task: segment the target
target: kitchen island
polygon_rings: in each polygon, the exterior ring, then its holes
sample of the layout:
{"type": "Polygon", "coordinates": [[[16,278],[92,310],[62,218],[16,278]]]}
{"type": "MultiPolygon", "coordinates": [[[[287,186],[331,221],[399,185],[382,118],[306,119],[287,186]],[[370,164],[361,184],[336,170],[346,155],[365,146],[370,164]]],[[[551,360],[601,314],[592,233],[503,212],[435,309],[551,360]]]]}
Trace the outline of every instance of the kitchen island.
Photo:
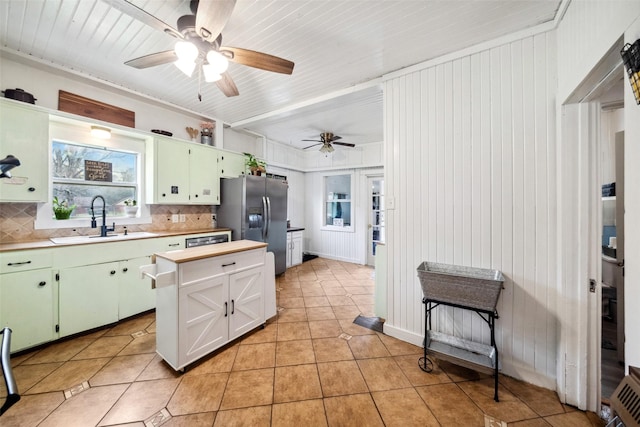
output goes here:
{"type": "Polygon", "coordinates": [[[188,365],[257,327],[264,325],[267,319],[276,315],[274,259],[272,253],[266,253],[266,243],[241,240],[218,244],[166,252],[156,253],[154,264],[141,267],[141,272],[153,279],[156,290],[156,348],[159,355],[176,370],[182,370],[188,365]]]}

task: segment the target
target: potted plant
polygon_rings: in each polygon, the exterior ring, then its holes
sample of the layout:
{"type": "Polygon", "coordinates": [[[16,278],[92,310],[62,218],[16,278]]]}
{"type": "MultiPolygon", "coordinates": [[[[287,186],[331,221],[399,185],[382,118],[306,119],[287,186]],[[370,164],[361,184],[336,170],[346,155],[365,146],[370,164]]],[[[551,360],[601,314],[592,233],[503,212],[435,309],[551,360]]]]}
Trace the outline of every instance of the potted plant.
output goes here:
{"type": "Polygon", "coordinates": [[[201,122],[200,125],[201,129],[200,134],[201,132],[201,143],[204,144],[208,145],[213,146],[213,131],[215,126],[213,122],[201,122]]]}
{"type": "Polygon", "coordinates": [[[258,159],[253,155],[249,153],[244,153],[245,157],[245,164],[250,170],[252,175],[260,176],[264,172],[266,172],[266,162],[258,159]]]}
{"type": "Polygon", "coordinates": [[[138,209],[137,202],[135,199],[126,199],[125,201],[124,199],[125,209],[125,214],[129,217],[136,217],[138,209]]]}
{"type": "Polygon", "coordinates": [[[76,205],[69,205],[67,199],[60,201],[56,195],[53,199],[53,209],[55,217],[57,220],[69,219],[72,212],[76,207],[76,205]]]}

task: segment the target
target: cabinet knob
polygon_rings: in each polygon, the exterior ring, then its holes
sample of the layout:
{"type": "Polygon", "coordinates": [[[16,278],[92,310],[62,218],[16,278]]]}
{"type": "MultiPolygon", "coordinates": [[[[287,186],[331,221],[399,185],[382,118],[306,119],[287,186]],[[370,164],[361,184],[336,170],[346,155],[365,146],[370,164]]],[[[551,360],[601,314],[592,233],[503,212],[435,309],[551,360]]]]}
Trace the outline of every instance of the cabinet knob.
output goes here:
{"type": "Polygon", "coordinates": [[[111,275],[115,275],[116,273],[116,271],[115,270],[111,270],[110,273],[111,275]]]}
{"type": "Polygon", "coordinates": [[[196,198],[199,197],[197,193],[195,196],[196,198]]]}
{"type": "Polygon", "coordinates": [[[166,193],[162,193],[162,197],[166,197],[166,193]]]}
{"type": "Polygon", "coordinates": [[[122,272],[123,271],[125,274],[128,270],[128,269],[127,267],[123,268],[122,272]]]}
{"type": "Polygon", "coordinates": [[[46,282],[44,281],[40,281],[42,282],[39,282],[38,286],[40,287],[44,287],[46,284],[46,282]]]}
{"type": "Polygon", "coordinates": [[[30,192],[34,192],[37,190],[33,187],[29,187],[28,190],[30,192]]]}

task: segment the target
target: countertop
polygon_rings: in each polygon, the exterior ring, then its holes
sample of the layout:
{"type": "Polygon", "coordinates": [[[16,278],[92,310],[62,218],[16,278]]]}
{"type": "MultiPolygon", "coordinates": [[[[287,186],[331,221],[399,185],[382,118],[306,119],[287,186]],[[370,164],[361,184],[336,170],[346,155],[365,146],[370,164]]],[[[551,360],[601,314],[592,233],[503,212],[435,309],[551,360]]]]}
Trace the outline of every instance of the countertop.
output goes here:
{"type": "MultiPolygon", "coordinates": [[[[106,243],[113,242],[121,242],[124,240],[97,240],[94,242],[72,243],[53,243],[51,240],[48,239],[42,240],[21,242],[0,244],[0,252],[35,249],[51,248],[64,246],[84,244],[106,243]]],[[[182,231],[149,231],[154,235],[149,235],[138,237],[134,237],[126,239],[128,241],[141,239],[167,237],[184,235],[231,231],[231,229],[227,228],[212,228],[210,229],[206,229],[182,231]]]]}
{"type": "Polygon", "coordinates": [[[240,240],[212,245],[201,246],[165,252],[157,253],[154,255],[159,258],[163,258],[176,263],[181,263],[208,258],[239,252],[256,249],[267,247],[267,244],[263,242],[258,242],[247,240],[240,240]]]}
{"type": "Polygon", "coordinates": [[[302,227],[301,227],[289,227],[288,229],[287,227],[287,232],[289,232],[302,231],[306,229],[302,227]]]}

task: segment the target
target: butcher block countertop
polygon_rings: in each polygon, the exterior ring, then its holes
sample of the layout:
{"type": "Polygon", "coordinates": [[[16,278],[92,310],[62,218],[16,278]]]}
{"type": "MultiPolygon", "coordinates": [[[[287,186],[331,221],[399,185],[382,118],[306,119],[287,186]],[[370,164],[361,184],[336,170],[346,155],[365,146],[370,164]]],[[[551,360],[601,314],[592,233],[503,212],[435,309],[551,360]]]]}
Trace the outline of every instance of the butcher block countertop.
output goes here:
{"type": "Polygon", "coordinates": [[[202,246],[179,250],[156,253],[155,256],[159,258],[163,258],[176,263],[181,263],[240,252],[250,250],[263,248],[268,245],[263,242],[257,242],[249,240],[241,240],[211,245],[202,246]]]}

